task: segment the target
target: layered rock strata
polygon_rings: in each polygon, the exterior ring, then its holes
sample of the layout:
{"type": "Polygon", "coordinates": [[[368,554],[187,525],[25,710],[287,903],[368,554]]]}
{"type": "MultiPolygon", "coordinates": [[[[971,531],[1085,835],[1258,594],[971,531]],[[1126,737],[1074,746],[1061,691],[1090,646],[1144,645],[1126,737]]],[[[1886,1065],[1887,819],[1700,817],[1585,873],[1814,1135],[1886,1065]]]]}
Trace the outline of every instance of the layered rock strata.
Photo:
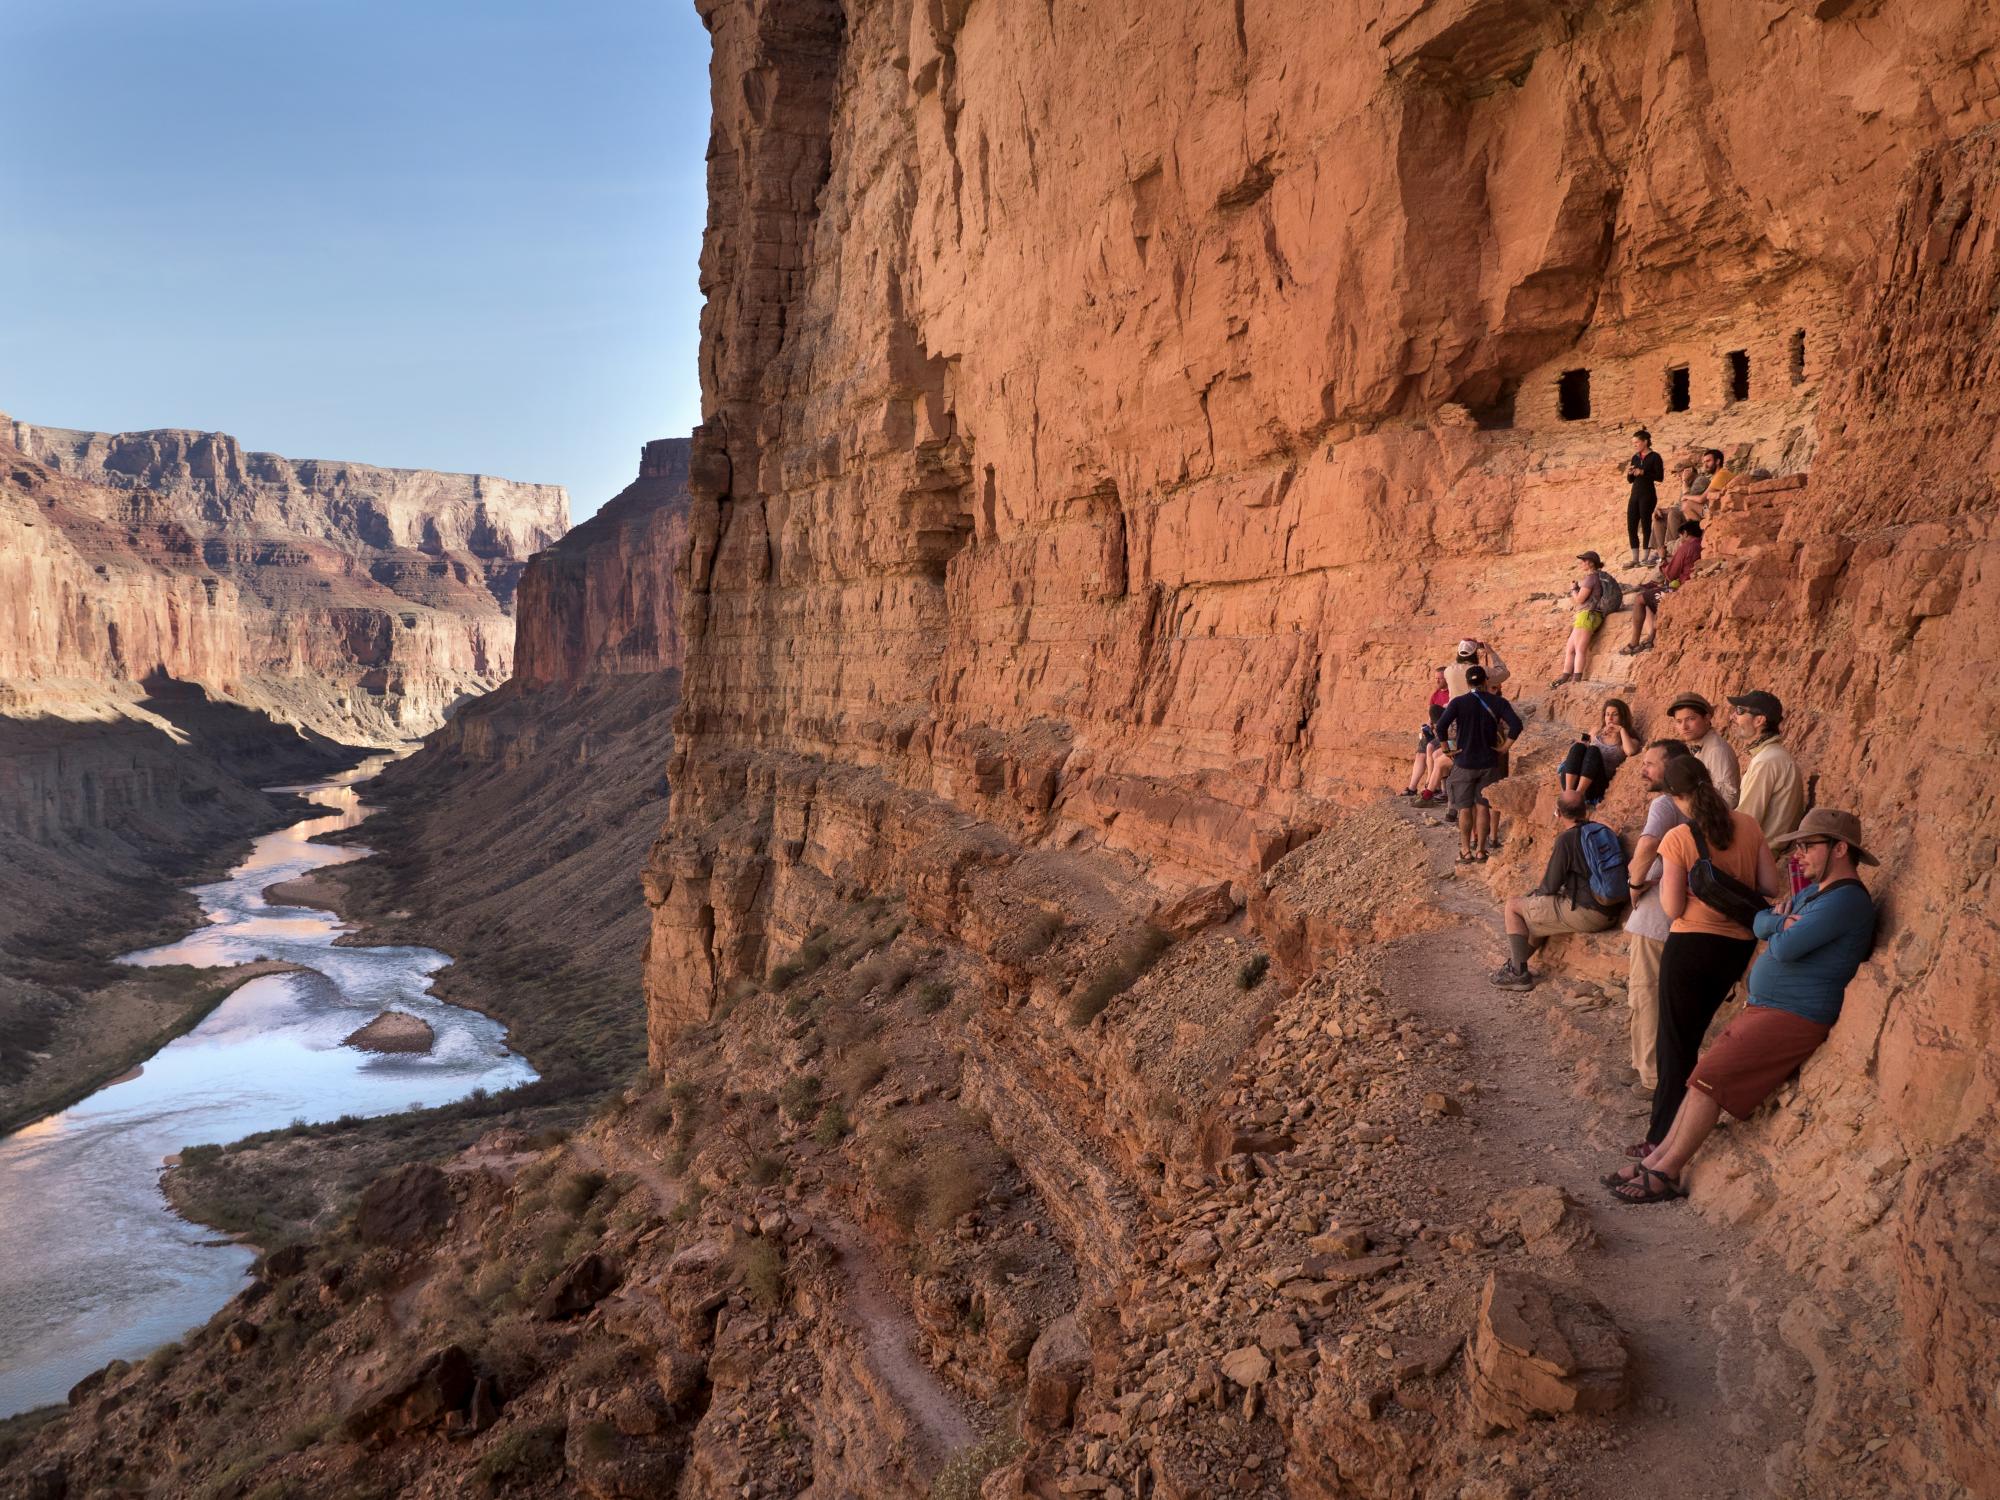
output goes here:
{"type": "MultiPolygon", "coordinates": [[[[1207,891],[1233,909],[1289,851],[1401,772],[1436,661],[1461,634],[1495,639],[1532,681],[1553,668],[1574,552],[1618,548],[1628,430],[1643,421],[1666,452],[1716,445],[1754,474],[1714,528],[1716,559],[1645,658],[1600,655],[1595,683],[1531,699],[1541,725],[1624,689],[1652,730],[1673,690],[1776,689],[1822,802],[1856,808],[1879,840],[1891,917],[1833,1045],[1806,1071],[1797,1111],[1705,1174],[1697,1199],[1763,1222],[1802,1280],[1787,1335],[1813,1351],[1830,1404],[1913,1405],[1923,1429],[1895,1453],[1903,1484],[1972,1483],[1998,1459],[1990,1414],[1964,1419],[1963,1338],[1989,1293],[1965,1283],[1933,1226],[1992,1199],[1990,1164],[1962,1148],[2000,1101],[1975,976],[1992,973],[1995,807],[1985,789],[1994,497],[1987,316],[1995,267],[1994,18],[1984,7],[1423,4],[1316,13],[1259,4],[1075,8],[708,0],[715,50],[701,426],[691,459],[685,694],[674,749],[672,818],[648,868],[652,1056],[667,1066],[679,1031],[801,948],[821,915],[854,892],[889,891],[1004,977],[1022,903],[1062,921],[1081,903],[1155,913],[1207,891]],[[1899,1275],[1918,1291],[1892,1357],[1839,1355],[1816,1307],[1843,1295],[1868,1327],[1890,1322],[1899,1275]],[[1833,1181],[1840,1223],[1814,1222],[1833,1181]]],[[[1115,1280],[1121,1246],[1106,1227],[1138,1153],[1109,1128],[1065,1142],[1088,1109],[1028,1119],[1045,1058],[994,1024],[995,1127],[1038,1178],[1060,1232],[1099,1281],[1115,1280]]],[[[1516,763],[1548,768],[1563,734],[1538,728],[1516,763]]],[[[1840,1477],[1843,1455],[1826,1443],[1799,1456],[1812,1475],[1840,1477]]]]}
{"type": "Polygon", "coordinates": [[[512,670],[512,599],[527,558],[563,534],[568,502],[560,487],[246,452],[227,434],[174,431],[102,435],[0,421],[0,679],[30,705],[62,714],[129,683],[165,678],[186,682],[345,742],[387,744],[421,736],[461,697],[497,686],[512,670]]]}

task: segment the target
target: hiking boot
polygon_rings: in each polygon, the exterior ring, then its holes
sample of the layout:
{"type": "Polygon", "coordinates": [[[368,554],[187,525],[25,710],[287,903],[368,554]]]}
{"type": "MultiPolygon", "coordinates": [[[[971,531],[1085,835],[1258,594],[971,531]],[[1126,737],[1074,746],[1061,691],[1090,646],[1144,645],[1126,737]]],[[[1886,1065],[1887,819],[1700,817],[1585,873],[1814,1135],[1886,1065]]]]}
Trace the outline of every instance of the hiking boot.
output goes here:
{"type": "Polygon", "coordinates": [[[1493,986],[1504,989],[1520,991],[1533,990],[1537,981],[1530,971],[1523,969],[1516,969],[1510,964],[1501,967],[1490,976],[1490,982],[1493,986]]]}

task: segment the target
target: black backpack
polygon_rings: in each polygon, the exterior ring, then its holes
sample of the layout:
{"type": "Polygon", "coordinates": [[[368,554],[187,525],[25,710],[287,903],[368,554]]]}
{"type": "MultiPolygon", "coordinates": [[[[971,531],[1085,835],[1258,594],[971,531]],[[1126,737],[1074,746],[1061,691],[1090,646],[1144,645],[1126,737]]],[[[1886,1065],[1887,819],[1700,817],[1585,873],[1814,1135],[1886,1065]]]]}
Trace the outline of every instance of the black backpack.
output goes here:
{"type": "Polygon", "coordinates": [[[1756,915],[1769,909],[1769,902],[1758,892],[1714,865],[1707,843],[1698,824],[1691,819],[1687,824],[1697,849],[1698,858],[1688,872],[1687,883],[1690,894],[1730,921],[1749,929],[1756,915]]]}

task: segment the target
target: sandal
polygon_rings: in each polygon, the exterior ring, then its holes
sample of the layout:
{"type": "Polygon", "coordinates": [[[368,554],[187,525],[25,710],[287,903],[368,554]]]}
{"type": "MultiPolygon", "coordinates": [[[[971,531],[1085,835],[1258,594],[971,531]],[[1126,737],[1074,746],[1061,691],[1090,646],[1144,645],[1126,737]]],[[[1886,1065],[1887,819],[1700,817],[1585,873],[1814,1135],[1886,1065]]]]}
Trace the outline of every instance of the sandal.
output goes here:
{"type": "Polygon", "coordinates": [[[1607,1188],[1614,1189],[1627,1182],[1635,1180],[1636,1172],[1634,1168],[1626,1167],[1613,1172],[1600,1176],[1599,1180],[1601,1185],[1607,1188]]]}
{"type": "Polygon", "coordinates": [[[1642,1205],[1672,1201],[1686,1196],[1686,1192],[1675,1179],[1655,1169],[1639,1166],[1635,1178],[1608,1189],[1612,1196],[1627,1204],[1642,1205]]]}
{"type": "Polygon", "coordinates": [[[1457,857],[1455,862],[1459,865],[1468,865],[1476,862],[1475,856],[1462,852],[1457,857]]]}
{"type": "Polygon", "coordinates": [[[1623,1155],[1628,1159],[1641,1162],[1654,1151],[1658,1149],[1656,1143],[1646,1142],[1642,1142],[1624,1147],[1623,1155]]]}

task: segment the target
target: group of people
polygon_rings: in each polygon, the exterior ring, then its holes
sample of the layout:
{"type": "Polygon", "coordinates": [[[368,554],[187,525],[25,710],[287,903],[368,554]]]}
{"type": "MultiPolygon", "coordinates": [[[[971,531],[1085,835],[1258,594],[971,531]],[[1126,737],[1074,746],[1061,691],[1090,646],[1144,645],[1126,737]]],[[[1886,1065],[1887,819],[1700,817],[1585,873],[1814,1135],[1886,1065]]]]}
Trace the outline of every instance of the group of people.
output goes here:
{"type": "Polygon", "coordinates": [[[1651,448],[1651,433],[1642,427],[1634,432],[1635,451],[1624,470],[1630,487],[1627,504],[1628,568],[1653,568],[1655,573],[1629,589],[1609,572],[1597,550],[1586,550],[1576,557],[1583,567],[1569,589],[1568,606],[1573,615],[1554,686],[1585,679],[1593,642],[1611,614],[1630,614],[1629,637],[1619,652],[1633,656],[1654,648],[1662,602],[1689,581],[1702,556],[1704,522],[1712,505],[1736,478],[1721,450],[1710,448],[1688,458],[1678,469],[1684,489],[1675,501],[1662,505],[1658,487],[1665,479],[1664,459],[1651,448]]]}
{"type": "Polygon", "coordinates": [[[1529,959],[1550,936],[1607,932],[1622,917],[1627,938],[1631,1061],[1638,1086],[1653,1095],[1647,1138],[1627,1148],[1628,1162],[1603,1180],[1614,1195],[1636,1205],[1682,1197],[1681,1174],[1724,1111],[1744,1120],[1824,1042],[1840,1012],[1845,989],[1874,944],[1875,906],[1857,871],[1875,863],[1853,814],[1807,807],[1807,786],[1782,738],[1783,706],[1775,695],[1758,689],[1728,699],[1747,763],[1716,728],[1714,707],[1700,693],[1682,693],[1667,706],[1674,733],[1640,746],[1624,702],[1607,703],[1599,729],[1581,736],[1561,765],[1554,816],[1559,832],[1539,887],[1504,903],[1508,961],[1490,977],[1497,987],[1523,991],[1536,985],[1529,959]],[[1629,853],[1617,833],[1591,816],[1606,781],[1634,754],[1651,803],[1629,853]],[[1700,1046],[1712,1021],[1748,969],[1747,1004],[1704,1053],[1700,1046]]]}

